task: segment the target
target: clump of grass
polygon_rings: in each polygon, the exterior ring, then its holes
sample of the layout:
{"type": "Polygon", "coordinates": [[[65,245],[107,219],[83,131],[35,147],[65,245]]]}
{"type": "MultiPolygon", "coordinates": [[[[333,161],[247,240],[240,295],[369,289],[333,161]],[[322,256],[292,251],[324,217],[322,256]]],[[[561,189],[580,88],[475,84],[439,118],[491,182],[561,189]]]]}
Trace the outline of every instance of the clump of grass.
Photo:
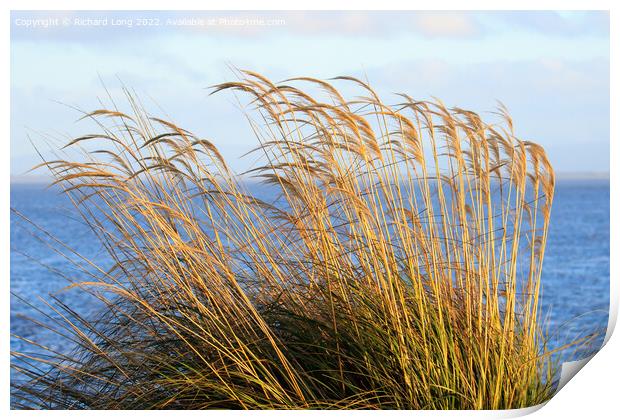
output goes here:
{"type": "Polygon", "coordinates": [[[86,115],[98,123],[102,132],[74,139],[68,146],[83,152],[81,161],[53,160],[45,163],[96,234],[114,262],[114,267],[85,270],[92,279],[71,285],[102,300],[103,311],[97,319],[86,318],[60,302],[52,305],[63,318],[64,333],[77,343],[75,353],[41,357],[35,352],[13,353],[12,367],[30,380],[13,384],[14,407],[115,409],[290,408],[493,409],[526,407],[546,401],[551,395],[554,370],[539,319],[541,271],[554,187],[554,174],[541,146],[515,138],[509,114],[500,106],[502,125],[487,124],[474,112],[399,95],[399,104],[386,106],[368,84],[343,76],[337,81],[357,88],[361,96],[348,101],[331,83],[304,77],[277,84],[246,70],[238,81],[215,86],[214,91],[235,91],[250,98],[249,121],[261,145],[252,153],[263,157],[249,173],[277,194],[273,201],[252,193],[255,186],[230,170],[214,144],[170,122],[148,116],[132,94],[130,115],[115,109],[98,110],[86,115]]]}

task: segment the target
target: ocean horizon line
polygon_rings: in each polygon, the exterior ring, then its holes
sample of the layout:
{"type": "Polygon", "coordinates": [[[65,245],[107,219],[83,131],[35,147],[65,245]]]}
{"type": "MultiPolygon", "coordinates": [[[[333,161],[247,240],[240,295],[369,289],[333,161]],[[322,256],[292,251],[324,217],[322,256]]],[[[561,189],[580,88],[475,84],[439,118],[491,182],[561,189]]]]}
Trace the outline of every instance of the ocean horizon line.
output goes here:
{"type": "MultiPolygon", "coordinates": [[[[561,181],[564,180],[610,180],[610,172],[583,171],[567,172],[561,171],[556,173],[556,179],[561,181]]],[[[43,175],[18,175],[10,174],[10,184],[38,184],[52,182],[54,177],[43,175]]],[[[242,177],[241,179],[245,181],[250,181],[253,179],[249,177],[242,177]]]]}

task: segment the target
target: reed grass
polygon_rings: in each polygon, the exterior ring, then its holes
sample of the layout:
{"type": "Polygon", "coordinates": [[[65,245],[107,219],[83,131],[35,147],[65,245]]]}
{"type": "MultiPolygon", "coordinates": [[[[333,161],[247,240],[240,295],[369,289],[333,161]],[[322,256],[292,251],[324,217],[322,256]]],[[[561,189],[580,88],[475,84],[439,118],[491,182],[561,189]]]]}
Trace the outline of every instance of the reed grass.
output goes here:
{"type": "Polygon", "coordinates": [[[128,93],[131,112],[102,108],[84,116],[98,123],[101,132],[73,139],[66,147],[81,152],[81,160],[54,159],[44,162],[94,232],[115,264],[104,268],[76,257],[88,279],[69,285],[101,300],[103,310],[95,319],[79,314],[57,299],[49,304],[62,320],[51,326],[76,343],[76,350],[68,354],[38,355],[46,343],[31,343],[33,352],[13,352],[12,369],[29,380],[12,384],[14,408],[175,409],[233,408],[246,409],[370,408],[377,409],[498,409],[526,407],[546,401],[552,395],[554,369],[540,320],[541,273],[554,187],[554,173],[541,145],[516,138],[508,112],[500,105],[498,125],[486,123],[474,112],[400,95],[396,105],[386,105],[366,82],[345,76],[329,82],[308,78],[291,79],[277,84],[258,74],[244,70],[237,81],[215,86],[213,92],[230,91],[247,100],[246,116],[258,140],[257,165],[242,176],[231,171],[214,144],[170,122],[149,116],[134,95],[128,93]],[[266,200],[258,195],[250,175],[277,193],[277,199],[266,200]],[[356,91],[359,96],[346,100],[335,85],[356,91]]]}

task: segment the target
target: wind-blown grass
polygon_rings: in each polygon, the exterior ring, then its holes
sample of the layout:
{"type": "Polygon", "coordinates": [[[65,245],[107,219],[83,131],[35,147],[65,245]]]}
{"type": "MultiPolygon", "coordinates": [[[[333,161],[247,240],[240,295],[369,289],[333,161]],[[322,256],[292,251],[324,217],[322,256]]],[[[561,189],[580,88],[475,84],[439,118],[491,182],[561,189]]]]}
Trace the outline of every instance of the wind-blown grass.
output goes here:
{"type": "Polygon", "coordinates": [[[350,101],[326,82],[304,77],[275,84],[258,74],[243,71],[239,81],[217,85],[212,92],[228,90],[250,99],[249,121],[261,145],[253,153],[263,158],[249,173],[278,193],[277,201],[262,200],[227,165],[213,143],[167,121],[150,117],[132,95],[129,115],[117,109],[98,110],[85,116],[98,123],[101,132],[72,140],[67,146],[83,153],[81,161],[53,160],[45,162],[115,262],[113,267],[94,267],[83,261],[89,279],[72,285],[102,300],[103,311],[97,319],[85,318],[57,300],[52,306],[65,320],[55,327],[77,342],[75,353],[40,357],[36,351],[13,353],[12,368],[30,380],[12,385],[14,407],[115,409],[290,408],[490,409],[519,408],[544,402],[551,396],[554,371],[539,316],[542,265],[554,187],[554,173],[541,146],[515,138],[510,117],[501,106],[502,125],[486,124],[476,113],[402,95],[397,105],[385,105],[367,83],[348,77],[337,78],[362,95],[350,101]]]}

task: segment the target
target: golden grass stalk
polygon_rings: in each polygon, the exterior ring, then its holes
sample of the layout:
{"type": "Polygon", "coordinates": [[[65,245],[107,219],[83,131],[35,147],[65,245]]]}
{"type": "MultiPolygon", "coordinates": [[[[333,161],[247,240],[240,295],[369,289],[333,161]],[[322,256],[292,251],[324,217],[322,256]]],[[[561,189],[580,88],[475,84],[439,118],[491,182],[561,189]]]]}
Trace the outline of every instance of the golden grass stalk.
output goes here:
{"type": "Polygon", "coordinates": [[[337,79],[358,89],[360,96],[348,101],[332,84],[308,77],[276,83],[246,70],[238,81],[217,85],[213,91],[231,90],[250,97],[250,123],[261,145],[254,152],[263,158],[249,173],[265,183],[278,198],[270,201],[252,191],[257,186],[232,172],[214,145],[168,121],[150,117],[131,94],[131,113],[100,109],[85,116],[97,122],[102,132],[77,138],[67,145],[82,152],[82,161],[57,160],[44,162],[116,263],[109,269],[88,270],[91,280],[73,284],[103,301],[101,318],[87,320],[59,301],[52,305],[64,317],[63,330],[79,344],[74,354],[43,358],[30,353],[14,353],[13,367],[31,380],[13,386],[15,406],[49,408],[323,408],[488,409],[519,408],[543,402],[551,396],[553,365],[545,345],[539,316],[541,272],[554,188],[554,173],[541,145],[515,138],[509,113],[501,106],[502,125],[487,124],[474,112],[401,95],[399,104],[386,106],[368,84],[348,76],[337,79]]]}

